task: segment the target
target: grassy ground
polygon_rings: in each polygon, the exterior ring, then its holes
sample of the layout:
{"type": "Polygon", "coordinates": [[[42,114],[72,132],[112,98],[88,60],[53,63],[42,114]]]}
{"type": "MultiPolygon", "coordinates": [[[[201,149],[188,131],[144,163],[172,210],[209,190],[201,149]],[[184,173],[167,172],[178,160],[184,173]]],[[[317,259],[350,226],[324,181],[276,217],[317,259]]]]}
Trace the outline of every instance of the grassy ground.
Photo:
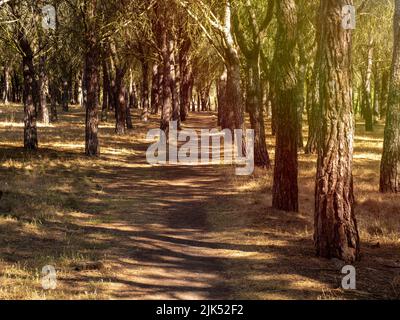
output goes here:
{"type": "MultiPolygon", "coordinates": [[[[40,151],[30,154],[24,153],[21,147],[22,137],[21,106],[0,106],[0,189],[4,194],[0,201],[0,299],[155,299],[159,298],[174,299],[240,298],[253,299],[396,299],[400,297],[400,203],[397,196],[378,194],[380,152],[382,147],[383,125],[378,124],[374,133],[364,133],[361,123],[357,125],[354,174],[357,204],[356,211],[361,235],[363,258],[357,265],[357,291],[340,290],[341,262],[315,258],[312,244],[315,156],[300,154],[300,213],[284,213],[270,209],[272,172],[257,169],[252,177],[236,177],[232,167],[205,166],[193,167],[177,166],[151,167],[146,162],[144,153],[148,145],[144,138],[148,129],[157,127],[158,121],[154,118],[146,125],[140,123],[135,113],[135,129],[122,138],[114,135],[112,121],[102,124],[100,131],[102,155],[97,160],[84,157],[84,139],[83,111],[74,106],[69,114],[62,114],[57,124],[39,128],[40,151]],[[48,291],[42,289],[40,272],[44,265],[55,265],[57,272],[57,289],[48,291]]],[[[201,114],[190,120],[186,126],[194,128],[215,127],[215,115],[201,114]]],[[[269,149],[273,158],[273,138],[268,136],[269,149]]]]}

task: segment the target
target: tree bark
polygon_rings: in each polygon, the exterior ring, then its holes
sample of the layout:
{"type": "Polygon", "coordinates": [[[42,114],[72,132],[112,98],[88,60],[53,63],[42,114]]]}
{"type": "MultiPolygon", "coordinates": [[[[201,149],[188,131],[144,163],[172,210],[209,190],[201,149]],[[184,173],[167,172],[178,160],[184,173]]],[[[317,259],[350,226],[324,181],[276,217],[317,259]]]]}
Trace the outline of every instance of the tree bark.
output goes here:
{"type": "Polygon", "coordinates": [[[49,112],[47,104],[47,97],[48,79],[46,71],[46,58],[43,56],[40,57],[39,66],[39,75],[40,105],[40,111],[42,122],[44,125],[48,125],[50,121],[49,112]]]}
{"type": "Polygon", "coordinates": [[[141,119],[142,121],[146,122],[148,121],[149,105],[149,63],[146,59],[144,56],[141,62],[142,70],[142,85],[141,96],[142,94],[141,101],[142,110],[141,119]]]}
{"type": "Polygon", "coordinates": [[[152,79],[151,100],[151,110],[152,114],[158,114],[159,110],[161,109],[162,103],[162,69],[161,64],[154,64],[152,70],[152,79]]]}
{"type": "Polygon", "coordinates": [[[248,75],[246,101],[246,108],[249,114],[250,118],[251,127],[254,131],[254,161],[256,166],[263,168],[270,168],[271,164],[267,148],[266,141],[265,130],[263,100],[261,84],[260,69],[258,57],[256,60],[250,60],[248,71],[248,75]]]}
{"type": "Polygon", "coordinates": [[[400,0],[395,0],[394,31],[394,44],[391,71],[386,120],[384,139],[384,145],[381,163],[380,184],[380,191],[383,193],[400,193],[400,0]]]}
{"type": "Polygon", "coordinates": [[[26,36],[21,30],[19,33],[19,44],[23,54],[22,64],[23,74],[23,92],[24,114],[24,148],[27,150],[35,150],[38,148],[37,127],[37,113],[39,101],[38,96],[38,84],[35,75],[35,71],[33,61],[33,52],[30,44],[26,38],[26,36]]]}
{"type": "Polygon", "coordinates": [[[321,55],[320,75],[322,118],[321,138],[318,147],[318,156],[316,182],[315,207],[315,226],[314,239],[317,256],[328,258],[336,258],[352,263],[360,258],[359,238],[354,210],[353,179],[352,172],[354,129],[354,123],[352,101],[351,44],[351,30],[345,30],[342,26],[342,7],[349,4],[349,0],[321,0],[319,16],[321,20],[322,31],[319,40],[321,55]]]}
{"type": "Polygon", "coordinates": [[[365,122],[365,129],[368,133],[373,131],[373,108],[371,98],[371,82],[373,63],[373,54],[374,50],[373,45],[373,39],[371,38],[368,46],[367,59],[367,68],[365,72],[364,84],[363,89],[363,111],[365,122]]]}
{"type": "Polygon", "coordinates": [[[298,86],[296,76],[296,68],[295,49],[297,42],[297,13],[296,5],[294,0],[281,0],[277,6],[278,26],[274,59],[275,72],[274,73],[276,77],[274,90],[276,107],[276,144],[274,177],[272,206],[276,209],[287,211],[298,211],[298,160],[297,156],[298,146],[298,123],[297,96],[298,86]]]}
{"type": "Polygon", "coordinates": [[[179,54],[179,67],[181,76],[180,87],[180,117],[182,122],[186,121],[189,113],[190,108],[191,96],[193,84],[193,74],[192,65],[190,59],[191,39],[187,36],[185,36],[179,54]]]}
{"type": "Polygon", "coordinates": [[[103,88],[102,92],[103,96],[102,105],[101,120],[103,121],[107,121],[108,115],[109,106],[109,102],[110,96],[109,97],[110,88],[110,84],[108,68],[107,60],[103,59],[102,63],[103,81],[103,88]]]}
{"type": "Polygon", "coordinates": [[[2,98],[5,104],[7,104],[9,103],[10,85],[10,67],[7,65],[5,65],[4,68],[4,75],[3,73],[4,79],[3,90],[2,94],[2,98]]]}
{"type": "Polygon", "coordinates": [[[217,81],[217,89],[218,109],[218,125],[224,128],[226,125],[224,117],[226,106],[226,91],[227,71],[225,67],[224,72],[221,76],[217,81]]]}
{"type": "MultiPolygon", "coordinates": [[[[86,113],[85,140],[85,153],[89,156],[97,156],[100,154],[100,150],[98,134],[98,106],[99,102],[98,91],[100,73],[99,75],[100,55],[100,45],[97,36],[97,29],[93,21],[89,26],[88,34],[86,35],[85,72],[84,90],[86,93],[86,103],[85,101],[86,113]]],[[[91,20],[96,16],[97,0],[91,0],[88,4],[88,15],[91,20]]]]}
{"type": "Polygon", "coordinates": [[[126,132],[126,110],[127,104],[126,106],[125,91],[126,93],[123,83],[123,79],[126,71],[125,68],[117,67],[116,66],[115,86],[114,90],[114,94],[115,102],[114,101],[115,109],[116,126],[115,130],[116,134],[120,135],[124,135],[126,132]]]}
{"type": "MultiPolygon", "coordinates": [[[[168,24],[165,16],[161,22],[161,52],[163,63],[163,79],[162,83],[163,93],[162,95],[163,99],[161,117],[160,129],[164,131],[168,131],[169,127],[169,123],[172,118],[172,110],[173,98],[171,82],[171,60],[170,55],[171,55],[169,42],[171,36],[169,33],[171,32],[166,29],[168,24]]],[[[164,10],[164,14],[167,12],[164,10]]]]}

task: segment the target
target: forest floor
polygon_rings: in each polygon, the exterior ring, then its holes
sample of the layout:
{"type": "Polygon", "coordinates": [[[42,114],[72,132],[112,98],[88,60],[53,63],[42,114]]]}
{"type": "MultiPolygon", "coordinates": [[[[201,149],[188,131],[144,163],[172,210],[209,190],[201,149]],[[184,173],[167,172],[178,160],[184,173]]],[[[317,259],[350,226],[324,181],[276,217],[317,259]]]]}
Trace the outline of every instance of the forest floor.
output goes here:
{"type": "MultiPolygon", "coordinates": [[[[340,290],[342,262],[315,258],[312,239],[315,163],[317,157],[300,152],[300,213],[285,213],[271,209],[272,171],[258,170],[250,177],[235,177],[233,166],[149,166],[146,161],[145,152],[150,143],[145,139],[148,128],[158,128],[158,118],[154,117],[146,124],[140,123],[136,111],[134,118],[135,128],[123,137],[115,136],[113,122],[102,123],[100,128],[101,156],[95,160],[84,157],[84,114],[80,108],[72,107],[69,113],[62,113],[58,123],[46,127],[39,125],[40,151],[29,154],[22,151],[22,106],[0,106],[0,190],[4,192],[0,202],[0,299],[385,299],[400,299],[400,202],[398,196],[382,195],[378,192],[380,153],[382,146],[383,124],[378,124],[374,133],[364,133],[362,124],[358,123],[355,144],[354,184],[357,202],[356,210],[362,243],[362,260],[355,264],[357,272],[357,290],[347,291],[340,290]],[[57,289],[44,291],[41,285],[41,270],[44,265],[54,265],[57,271],[57,289]]],[[[214,113],[192,114],[185,128],[214,128],[216,121],[214,113]]],[[[268,135],[269,150],[273,159],[273,137],[268,135]]]]}

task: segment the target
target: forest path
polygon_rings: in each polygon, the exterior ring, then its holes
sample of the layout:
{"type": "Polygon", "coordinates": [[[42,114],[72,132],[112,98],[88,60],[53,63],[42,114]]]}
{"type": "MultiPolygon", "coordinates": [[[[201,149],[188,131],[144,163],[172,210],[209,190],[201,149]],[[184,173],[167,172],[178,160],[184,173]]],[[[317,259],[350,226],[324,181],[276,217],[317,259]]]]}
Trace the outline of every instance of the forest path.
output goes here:
{"type": "MultiPolygon", "coordinates": [[[[104,174],[100,172],[95,178],[102,187],[107,199],[123,199],[122,204],[102,214],[111,214],[113,222],[96,225],[94,232],[106,233],[111,238],[112,245],[105,252],[112,277],[108,277],[107,296],[134,299],[222,299],[228,297],[228,289],[222,284],[222,259],[227,259],[226,250],[221,249],[222,245],[214,239],[214,235],[209,228],[206,209],[209,201],[224,192],[224,181],[223,172],[217,166],[191,166],[179,165],[151,166],[146,163],[145,154],[145,145],[140,145],[138,154],[127,160],[139,167],[131,168],[115,168],[112,173],[104,174]]],[[[188,121],[184,127],[198,130],[216,128],[215,115],[202,114],[188,121]]]]}

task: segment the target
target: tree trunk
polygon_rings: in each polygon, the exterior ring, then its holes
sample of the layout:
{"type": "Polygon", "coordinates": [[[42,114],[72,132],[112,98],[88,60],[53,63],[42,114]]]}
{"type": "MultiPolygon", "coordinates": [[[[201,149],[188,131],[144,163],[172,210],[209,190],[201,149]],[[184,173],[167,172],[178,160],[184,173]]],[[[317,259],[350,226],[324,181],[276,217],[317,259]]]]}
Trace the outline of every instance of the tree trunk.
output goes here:
{"type": "Polygon", "coordinates": [[[62,109],[64,112],[68,112],[69,110],[69,86],[68,79],[67,77],[63,77],[62,80],[62,109]]]}
{"type": "Polygon", "coordinates": [[[368,132],[373,132],[373,108],[371,98],[371,82],[373,62],[373,39],[371,38],[368,48],[367,61],[367,69],[365,75],[363,91],[363,105],[365,124],[365,130],[368,132]]]}
{"type": "Polygon", "coordinates": [[[305,105],[305,98],[304,92],[307,70],[307,62],[305,50],[304,45],[299,39],[298,44],[300,59],[299,57],[298,76],[298,86],[297,93],[296,98],[297,96],[298,122],[298,147],[302,149],[304,148],[303,133],[303,116],[305,105]]]}
{"type": "Polygon", "coordinates": [[[123,80],[125,73],[125,69],[116,66],[115,86],[114,90],[114,94],[115,102],[114,101],[115,108],[116,126],[115,130],[116,134],[120,135],[124,135],[126,132],[126,107],[127,107],[125,99],[125,92],[123,84],[123,80]]]}
{"type": "Polygon", "coordinates": [[[142,94],[141,101],[142,110],[141,119],[142,121],[146,122],[148,121],[149,105],[149,63],[146,59],[145,57],[141,62],[142,70],[142,85],[141,96],[142,94]]]}
{"type": "Polygon", "coordinates": [[[384,193],[400,193],[400,0],[396,0],[395,3],[394,28],[394,44],[391,70],[390,83],[386,120],[384,139],[384,146],[381,164],[380,183],[380,191],[384,193]]]}
{"type": "Polygon", "coordinates": [[[217,89],[218,109],[218,125],[222,127],[226,127],[226,125],[224,117],[226,106],[226,88],[227,74],[227,70],[225,69],[223,74],[221,76],[217,81],[217,89]]]}
{"type": "Polygon", "coordinates": [[[110,85],[108,67],[107,60],[103,59],[102,63],[103,81],[103,88],[102,92],[103,96],[102,105],[101,120],[103,121],[107,121],[108,117],[109,101],[110,97],[109,95],[110,89],[110,85]]]}
{"type": "Polygon", "coordinates": [[[19,43],[20,47],[23,52],[22,66],[23,72],[23,92],[24,114],[24,148],[27,150],[35,150],[38,148],[37,127],[37,111],[39,102],[38,95],[38,84],[35,75],[35,71],[33,61],[33,53],[30,45],[24,33],[20,32],[19,35],[19,43]]]}
{"type": "Polygon", "coordinates": [[[297,96],[298,87],[297,83],[295,49],[297,42],[297,34],[296,30],[297,22],[297,18],[296,5],[294,0],[280,0],[278,6],[278,25],[275,54],[274,59],[276,81],[274,90],[276,107],[276,141],[275,164],[273,190],[273,198],[272,205],[275,209],[287,211],[298,211],[298,160],[297,156],[298,146],[298,123],[297,96]]]}
{"type": "Polygon", "coordinates": [[[319,16],[321,20],[321,35],[319,42],[321,57],[320,74],[322,118],[321,138],[318,147],[318,156],[316,182],[315,207],[315,229],[314,238],[317,256],[328,258],[336,258],[349,262],[357,261],[360,255],[359,238],[354,210],[353,182],[352,169],[354,125],[352,101],[351,56],[351,30],[346,30],[341,27],[342,21],[342,7],[349,4],[349,0],[321,0],[319,16]]]}
{"type": "Polygon", "coordinates": [[[151,110],[152,114],[158,114],[159,110],[161,109],[162,103],[161,99],[162,95],[162,88],[161,91],[162,85],[161,81],[162,69],[161,64],[154,64],[152,70],[152,79],[151,100],[151,110]]]}
{"type": "Polygon", "coordinates": [[[389,78],[390,76],[389,71],[387,71],[385,70],[382,75],[382,80],[380,96],[381,114],[380,113],[381,120],[387,113],[388,92],[389,90],[389,78]]]}
{"type": "Polygon", "coordinates": [[[179,53],[179,67],[181,76],[180,87],[180,117],[182,122],[186,121],[187,119],[190,108],[191,96],[191,89],[193,85],[193,74],[192,67],[189,55],[190,55],[191,41],[189,37],[185,37],[181,49],[179,53]]]}
{"type": "MultiPolygon", "coordinates": [[[[100,72],[99,73],[100,57],[100,45],[97,36],[97,29],[95,25],[91,25],[86,39],[85,67],[84,74],[85,74],[84,89],[86,93],[86,100],[85,104],[86,110],[85,144],[85,153],[89,156],[98,156],[100,153],[100,149],[98,135],[98,107],[99,101],[98,92],[100,72]]],[[[92,19],[96,14],[96,0],[91,0],[88,5],[88,14],[92,19]]]]}
{"type": "Polygon", "coordinates": [[[50,121],[53,123],[58,121],[57,106],[57,87],[53,80],[52,79],[49,83],[49,87],[50,105],[50,121]]]}
{"type": "Polygon", "coordinates": [[[244,132],[244,108],[243,95],[241,83],[241,76],[240,57],[233,38],[233,32],[231,22],[232,18],[231,5],[231,1],[227,0],[225,5],[224,38],[226,47],[225,50],[227,75],[226,90],[226,102],[223,116],[224,120],[222,129],[230,129],[232,132],[236,129],[242,129],[244,132]]]}
{"type": "Polygon", "coordinates": [[[5,104],[8,104],[9,102],[10,81],[10,67],[7,65],[5,65],[4,68],[4,82],[3,87],[2,98],[5,104]]]}
{"type": "Polygon", "coordinates": [[[177,122],[177,128],[180,129],[181,127],[181,123],[179,99],[180,99],[178,92],[179,80],[178,73],[178,69],[177,71],[178,66],[176,62],[175,53],[176,41],[175,37],[172,33],[169,42],[169,53],[171,70],[170,73],[170,82],[172,97],[172,120],[177,122]]]}
{"type": "Polygon", "coordinates": [[[247,88],[246,101],[246,108],[249,114],[250,118],[251,127],[254,131],[254,157],[255,165],[262,168],[270,168],[271,165],[267,148],[266,141],[265,130],[263,100],[261,83],[260,72],[260,67],[258,59],[254,61],[249,61],[247,88]]]}
{"type": "Polygon", "coordinates": [[[47,104],[47,95],[48,79],[45,66],[46,60],[44,56],[40,56],[39,67],[39,78],[40,104],[39,102],[40,107],[40,111],[41,117],[43,124],[48,125],[50,121],[49,116],[49,112],[47,104]]]}
{"type": "Polygon", "coordinates": [[[171,55],[169,42],[171,37],[167,28],[166,18],[163,17],[161,27],[161,51],[163,62],[163,79],[162,83],[163,93],[163,100],[161,118],[160,129],[167,132],[169,128],[169,123],[172,118],[172,110],[173,98],[171,80],[171,60],[170,55],[171,55]]]}

